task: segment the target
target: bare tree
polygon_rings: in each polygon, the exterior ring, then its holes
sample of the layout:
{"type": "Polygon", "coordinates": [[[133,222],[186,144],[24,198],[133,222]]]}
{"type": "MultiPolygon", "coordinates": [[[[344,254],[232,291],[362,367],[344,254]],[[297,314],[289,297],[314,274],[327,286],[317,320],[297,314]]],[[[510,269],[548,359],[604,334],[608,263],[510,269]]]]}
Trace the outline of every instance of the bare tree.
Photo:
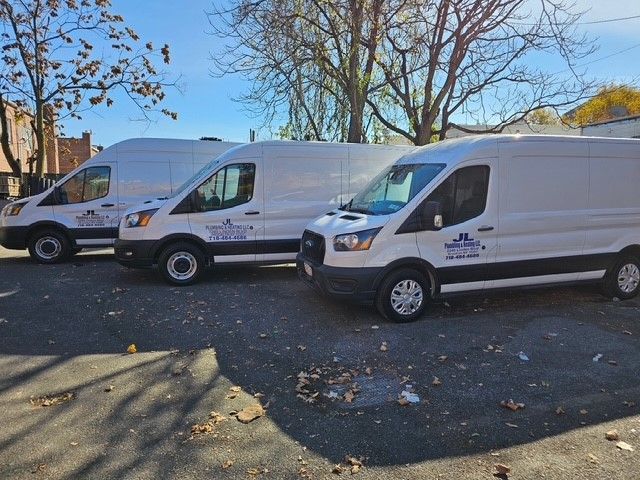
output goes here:
{"type": "MultiPolygon", "coordinates": [[[[120,90],[139,107],[147,119],[165,97],[164,87],[176,85],[174,81],[169,81],[166,73],[157,71],[153,60],[160,57],[165,64],[170,62],[169,46],[155,48],[150,42],[143,46],[137,33],[125,24],[122,16],[112,13],[110,0],[0,0],[0,37],[2,41],[2,67],[0,71],[0,93],[5,99],[10,98],[22,109],[35,115],[34,132],[36,139],[35,172],[39,177],[43,174],[46,157],[45,149],[47,129],[53,129],[52,123],[68,117],[80,118],[80,113],[102,103],[112,106],[114,92],[120,90]],[[107,42],[111,55],[94,51],[94,42],[107,42]]],[[[176,113],[161,108],[164,114],[176,119],[176,113]]],[[[2,141],[5,150],[6,140],[3,136],[2,141]]]]}
{"type": "Polygon", "coordinates": [[[385,79],[371,89],[367,102],[377,118],[388,128],[417,145],[429,144],[434,134],[441,139],[445,138],[447,130],[454,126],[469,133],[476,133],[474,129],[457,125],[452,118],[456,113],[467,112],[478,122],[496,125],[481,132],[500,132],[507,126],[525,119],[531,112],[547,108],[558,110],[586,97],[593,91],[596,84],[585,79],[577,64],[595,50],[593,42],[579,32],[577,26],[583,13],[574,11],[573,4],[560,0],[427,0],[407,4],[402,15],[386,17],[383,28],[385,38],[376,61],[385,79]],[[566,71],[559,73],[548,72],[542,66],[548,58],[560,59],[566,71]]]}
{"type": "Polygon", "coordinates": [[[233,1],[229,8],[215,8],[209,15],[214,34],[226,42],[219,52],[213,54],[214,75],[241,74],[253,83],[249,93],[239,99],[254,112],[264,114],[268,123],[284,108],[289,114],[289,125],[303,122],[313,138],[323,138],[361,142],[365,137],[367,95],[374,75],[375,57],[380,41],[380,27],[384,12],[390,9],[388,0],[339,0],[328,2],[324,0],[253,0],[233,1]]]}

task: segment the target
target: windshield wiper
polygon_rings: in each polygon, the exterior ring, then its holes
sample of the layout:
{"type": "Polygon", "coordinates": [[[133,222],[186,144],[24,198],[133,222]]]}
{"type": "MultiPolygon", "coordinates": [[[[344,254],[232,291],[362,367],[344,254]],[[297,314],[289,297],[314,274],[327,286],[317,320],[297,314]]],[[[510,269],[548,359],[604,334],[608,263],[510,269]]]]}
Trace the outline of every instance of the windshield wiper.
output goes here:
{"type": "Polygon", "coordinates": [[[339,210],[348,211],[350,211],[352,203],[353,203],[353,197],[348,203],[344,204],[340,207],[339,206],[339,210]]]}
{"type": "Polygon", "coordinates": [[[365,208],[355,208],[351,207],[349,210],[350,212],[366,214],[367,215],[376,215],[378,214],[373,211],[365,208]]]}

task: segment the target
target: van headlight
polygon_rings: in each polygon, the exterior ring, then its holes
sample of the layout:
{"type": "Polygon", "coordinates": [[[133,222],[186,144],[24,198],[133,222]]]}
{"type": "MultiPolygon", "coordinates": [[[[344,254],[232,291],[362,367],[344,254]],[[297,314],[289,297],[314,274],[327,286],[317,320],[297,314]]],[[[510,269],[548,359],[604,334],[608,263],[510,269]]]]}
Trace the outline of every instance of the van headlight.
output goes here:
{"type": "Polygon", "coordinates": [[[26,202],[15,202],[7,205],[3,208],[1,214],[6,217],[11,216],[15,216],[19,214],[22,209],[26,204],[26,202]]]}
{"type": "Polygon", "coordinates": [[[348,234],[337,235],[333,240],[334,251],[354,251],[369,250],[373,240],[381,229],[382,228],[376,228],[348,234]]]}
{"type": "Polygon", "coordinates": [[[148,226],[147,225],[150,219],[159,209],[151,209],[148,210],[132,213],[125,216],[125,220],[124,222],[125,228],[140,227],[148,226]]]}

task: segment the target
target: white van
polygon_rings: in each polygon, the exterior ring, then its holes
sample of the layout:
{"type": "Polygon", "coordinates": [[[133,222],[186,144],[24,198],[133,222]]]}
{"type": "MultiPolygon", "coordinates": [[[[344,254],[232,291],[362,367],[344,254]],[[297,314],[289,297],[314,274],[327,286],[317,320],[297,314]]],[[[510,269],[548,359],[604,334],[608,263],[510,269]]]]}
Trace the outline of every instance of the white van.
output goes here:
{"type": "Polygon", "coordinates": [[[119,238],[115,244],[116,257],[123,266],[150,267],[156,264],[165,279],[171,284],[184,285],[195,282],[205,266],[222,263],[284,263],[295,260],[305,225],[316,216],[346,202],[378,173],[412,148],[375,145],[337,144],[318,142],[269,141],[241,145],[226,152],[196,175],[168,199],[138,206],[126,214],[120,225],[119,238]]]}
{"type": "Polygon", "coordinates": [[[640,140],[540,136],[498,136],[466,137],[425,146],[403,157],[379,175],[348,204],[311,222],[304,233],[297,266],[301,278],[330,296],[374,303],[385,318],[401,322],[414,320],[422,314],[431,298],[448,293],[504,287],[583,281],[602,281],[607,293],[623,300],[638,295],[640,276],[640,140]]]}
{"type": "Polygon", "coordinates": [[[120,217],[130,206],[152,199],[169,195],[203,166],[237,143],[148,138],[126,140],[107,148],[72,171],[50,189],[40,194],[14,202],[6,206],[0,214],[0,245],[9,249],[28,249],[32,258],[41,263],[54,263],[64,259],[86,247],[112,246],[117,235],[120,217]]]}

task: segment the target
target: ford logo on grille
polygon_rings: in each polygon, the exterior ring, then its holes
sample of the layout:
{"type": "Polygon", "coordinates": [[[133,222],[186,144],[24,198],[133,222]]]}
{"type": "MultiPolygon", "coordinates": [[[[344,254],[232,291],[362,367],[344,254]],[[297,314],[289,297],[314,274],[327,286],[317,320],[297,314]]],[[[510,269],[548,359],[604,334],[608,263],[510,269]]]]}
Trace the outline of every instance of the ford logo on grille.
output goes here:
{"type": "Polygon", "coordinates": [[[315,243],[311,240],[306,240],[305,243],[305,247],[310,248],[312,248],[314,244],[315,243]]]}

